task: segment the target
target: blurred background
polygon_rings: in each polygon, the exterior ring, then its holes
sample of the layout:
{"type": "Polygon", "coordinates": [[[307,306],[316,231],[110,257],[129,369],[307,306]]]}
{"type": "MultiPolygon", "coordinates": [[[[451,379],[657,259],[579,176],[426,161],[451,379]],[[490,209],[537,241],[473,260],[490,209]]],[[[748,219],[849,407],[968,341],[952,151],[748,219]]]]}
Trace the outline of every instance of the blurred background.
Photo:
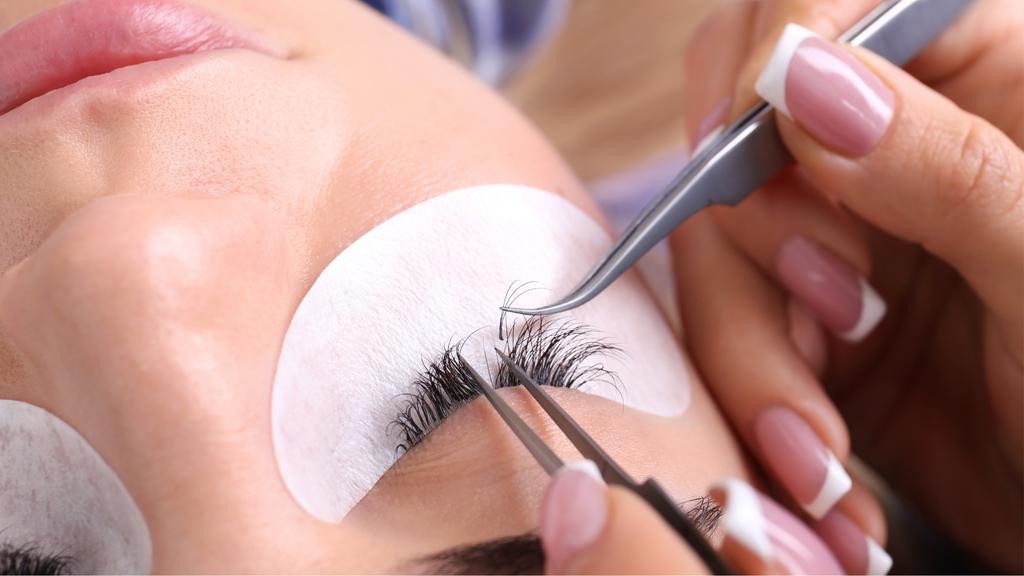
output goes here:
{"type": "Polygon", "coordinates": [[[687,132],[683,115],[685,83],[683,60],[688,41],[710,13],[730,0],[581,0],[571,3],[559,34],[500,89],[547,135],[584,182],[595,181],[649,160],[686,149],[687,132]]]}

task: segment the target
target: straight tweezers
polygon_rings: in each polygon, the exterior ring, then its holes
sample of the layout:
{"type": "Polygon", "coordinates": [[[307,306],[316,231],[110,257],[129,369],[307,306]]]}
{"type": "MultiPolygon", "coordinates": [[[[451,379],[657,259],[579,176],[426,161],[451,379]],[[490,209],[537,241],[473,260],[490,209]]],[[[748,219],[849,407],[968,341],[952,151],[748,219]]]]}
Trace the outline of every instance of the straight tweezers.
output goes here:
{"type": "MultiPolygon", "coordinates": [[[[500,350],[494,349],[501,359],[584,457],[596,463],[606,483],[621,486],[630,490],[648,502],[677,533],[695,550],[702,560],[714,574],[729,574],[733,573],[694,525],[653,478],[649,478],[642,484],[635,481],[531,378],[517,365],[500,350]]],[[[511,408],[460,354],[460,360],[472,375],[481,391],[513,432],[549,475],[553,475],[564,463],[511,408]]]]}

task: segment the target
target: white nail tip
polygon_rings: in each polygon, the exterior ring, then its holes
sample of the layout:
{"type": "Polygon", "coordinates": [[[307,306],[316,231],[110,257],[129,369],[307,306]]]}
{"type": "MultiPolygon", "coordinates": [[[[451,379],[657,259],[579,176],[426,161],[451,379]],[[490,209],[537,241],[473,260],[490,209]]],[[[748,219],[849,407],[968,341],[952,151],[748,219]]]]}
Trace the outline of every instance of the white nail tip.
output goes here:
{"type": "Polygon", "coordinates": [[[879,576],[887,574],[891,568],[893,563],[891,556],[879,545],[871,537],[865,536],[868,548],[868,565],[866,574],[869,576],[879,576]]]}
{"type": "Polygon", "coordinates": [[[803,506],[806,512],[818,520],[822,519],[851,488],[852,484],[851,478],[842,465],[830,451],[829,454],[829,461],[825,480],[820,491],[814,501],[809,504],[803,506]]]}
{"type": "Polygon", "coordinates": [[[726,494],[725,510],[721,518],[721,526],[730,537],[755,554],[766,564],[773,558],[773,550],[767,535],[767,522],[759,498],[753,488],[744,481],[733,478],[726,478],[717,482],[714,487],[723,490],[726,494]]]}
{"type": "Polygon", "coordinates": [[[857,323],[853,328],[838,335],[844,340],[851,343],[856,343],[861,341],[871,333],[885,315],[887,308],[886,303],[867,281],[861,276],[860,281],[862,300],[861,313],[857,323]]]}
{"type": "Polygon", "coordinates": [[[798,46],[808,37],[816,37],[816,34],[807,29],[795,24],[787,24],[766,66],[755,83],[755,90],[762,98],[788,117],[793,118],[786,104],[786,77],[791,60],[798,46]]]}
{"type": "Polygon", "coordinates": [[[604,485],[605,483],[597,465],[594,461],[587,459],[582,460],[565,464],[556,472],[560,474],[564,471],[572,470],[582,472],[589,476],[597,482],[604,485]]]}
{"type": "Polygon", "coordinates": [[[721,124],[704,137],[698,144],[693,151],[690,158],[694,158],[699,155],[702,151],[713,143],[725,130],[725,125],[721,124]]]}

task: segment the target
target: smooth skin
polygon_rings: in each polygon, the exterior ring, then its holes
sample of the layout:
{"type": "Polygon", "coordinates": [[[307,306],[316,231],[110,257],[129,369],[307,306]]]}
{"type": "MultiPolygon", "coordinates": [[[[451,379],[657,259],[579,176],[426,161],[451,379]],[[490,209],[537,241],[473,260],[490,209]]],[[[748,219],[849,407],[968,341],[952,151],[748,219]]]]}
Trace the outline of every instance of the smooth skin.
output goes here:
{"type": "MultiPolygon", "coordinates": [[[[851,159],[828,148],[787,118],[779,116],[780,132],[798,162],[736,208],[716,208],[685,223],[673,235],[681,308],[690,351],[732,423],[757,455],[752,422],[765,407],[784,403],[802,416],[841,460],[850,446],[941,529],[996,570],[1022,571],[1024,420],[1024,169],[1022,105],[1024,90],[1024,5],[1010,0],[981,0],[903,71],[864,50],[848,49],[896,94],[895,114],[886,136],[866,155],[851,159]],[[809,238],[841,257],[870,281],[890,306],[887,316],[868,339],[854,346],[832,336],[780,284],[773,265],[781,244],[798,234],[809,238]]],[[[689,125],[695,127],[721,98],[733,96],[729,123],[758,99],[752,88],[786,22],[796,23],[833,39],[878,3],[872,0],[767,0],[735,5],[716,15],[695,38],[688,53],[689,125]]],[[[838,506],[871,534],[878,530],[862,512],[863,488],[856,487],[838,506]]],[[[661,565],[663,571],[687,571],[689,564],[661,565]]]]}

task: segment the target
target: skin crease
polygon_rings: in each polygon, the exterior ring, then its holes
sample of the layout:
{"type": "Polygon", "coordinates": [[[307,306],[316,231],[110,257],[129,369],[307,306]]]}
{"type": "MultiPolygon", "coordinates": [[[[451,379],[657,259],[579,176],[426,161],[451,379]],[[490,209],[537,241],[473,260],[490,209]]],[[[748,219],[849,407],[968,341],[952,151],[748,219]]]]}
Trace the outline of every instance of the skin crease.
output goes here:
{"type": "MultiPolygon", "coordinates": [[[[481,400],[459,412],[386,474],[346,522],[336,526],[316,521],[295,504],[277,472],[270,437],[270,388],[282,340],[295,308],[318,274],[342,249],[378,223],[427,198],[462,187],[495,182],[529,185],[561,194],[599,220],[597,210],[550,147],[514,111],[447,61],[420,46],[361,5],[337,1],[259,2],[223,1],[195,3],[280,45],[287,59],[241,51],[201,54],[148,65],[154,72],[146,82],[47,95],[0,118],[0,266],[6,272],[0,285],[0,398],[23,400],[46,408],[78,430],[118,474],[142,510],[153,539],[155,572],[378,572],[439,548],[533,529],[546,476],[481,400]],[[22,113],[46,105],[46,114],[22,113]]],[[[640,478],[653,474],[680,500],[700,495],[712,480],[727,475],[750,478],[742,452],[696,375],[691,406],[679,419],[657,418],[581,392],[555,390],[554,395],[627,470],[640,478]]],[[[563,439],[517,389],[500,392],[567,458],[573,456],[563,439]]],[[[58,2],[18,1],[0,6],[0,31],[58,2]]]]}

